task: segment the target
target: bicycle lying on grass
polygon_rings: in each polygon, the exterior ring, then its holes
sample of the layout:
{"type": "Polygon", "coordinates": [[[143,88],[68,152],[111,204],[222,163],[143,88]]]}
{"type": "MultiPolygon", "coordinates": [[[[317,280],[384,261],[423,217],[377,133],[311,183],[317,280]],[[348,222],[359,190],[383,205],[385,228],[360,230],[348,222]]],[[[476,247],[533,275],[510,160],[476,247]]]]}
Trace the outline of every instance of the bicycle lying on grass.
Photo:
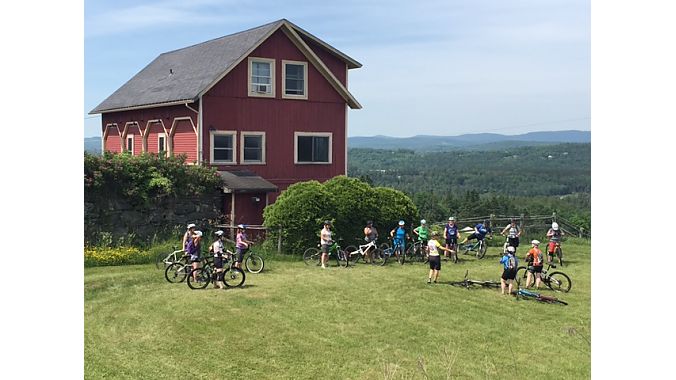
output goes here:
{"type": "MultiPolygon", "coordinates": [[[[329,260],[333,257],[336,261],[336,266],[347,266],[347,254],[341,247],[337,241],[332,241],[332,242],[329,248],[329,260]]],[[[306,250],[303,255],[303,260],[306,265],[313,266],[321,266],[321,256],[322,254],[319,248],[311,247],[306,250]]]]}
{"type": "MultiPolygon", "coordinates": [[[[572,282],[569,276],[562,272],[556,271],[549,273],[549,268],[556,268],[555,264],[548,264],[547,269],[543,269],[540,275],[542,282],[552,290],[562,292],[569,292],[572,286],[572,282]]],[[[527,280],[528,271],[526,267],[521,266],[517,268],[516,280],[527,280]]],[[[531,286],[532,284],[525,283],[527,288],[531,286]]],[[[535,283],[535,276],[533,273],[533,283],[535,283]]]]}
{"type": "MultiPolygon", "coordinates": [[[[213,256],[211,259],[207,259],[204,265],[199,268],[193,269],[188,273],[187,280],[188,286],[192,289],[205,289],[209,283],[215,283],[218,273],[213,264],[213,256]]],[[[234,254],[229,250],[223,255],[224,265],[222,274],[223,276],[223,281],[226,287],[241,287],[244,283],[246,278],[245,273],[242,269],[235,267],[234,254]],[[227,268],[225,264],[228,264],[227,268]]]]}
{"type": "Polygon", "coordinates": [[[369,263],[366,259],[370,260],[370,264],[379,265],[384,265],[385,261],[384,253],[377,245],[375,240],[363,245],[359,245],[359,248],[352,245],[345,248],[344,251],[347,259],[345,262],[347,268],[350,264],[355,265],[361,258],[364,263],[369,263]]]}
{"type": "Polygon", "coordinates": [[[520,287],[520,279],[517,279],[517,286],[518,290],[514,294],[517,300],[521,297],[525,299],[532,299],[539,302],[553,304],[557,304],[568,305],[568,303],[555,297],[549,296],[545,296],[538,293],[527,290],[520,287]]]}
{"type": "Polygon", "coordinates": [[[494,281],[472,280],[467,278],[468,276],[468,270],[467,270],[464,277],[463,281],[450,282],[449,285],[460,287],[464,287],[468,289],[476,287],[491,288],[497,289],[501,287],[501,283],[494,281]]]}

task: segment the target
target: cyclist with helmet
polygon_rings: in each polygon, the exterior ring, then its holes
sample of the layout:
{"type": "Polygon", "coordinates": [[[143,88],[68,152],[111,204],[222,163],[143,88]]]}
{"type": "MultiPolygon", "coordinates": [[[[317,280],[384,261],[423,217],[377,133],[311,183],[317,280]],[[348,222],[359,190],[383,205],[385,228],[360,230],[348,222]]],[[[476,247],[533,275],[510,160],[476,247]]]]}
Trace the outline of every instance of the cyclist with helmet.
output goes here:
{"type": "Polygon", "coordinates": [[[235,268],[241,268],[241,264],[243,260],[245,254],[254,242],[249,240],[246,234],[246,226],[243,224],[239,224],[237,227],[236,242],[236,248],[237,258],[235,264],[235,268]]]}
{"type": "MultiPolygon", "coordinates": [[[[377,241],[378,237],[378,233],[377,229],[373,226],[373,222],[369,220],[366,224],[366,226],[363,231],[365,236],[364,239],[368,244],[373,241],[377,241]]],[[[372,247],[369,247],[365,253],[364,251],[364,260],[369,263],[371,254],[372,247]]]]}
{"type": "Polygon", "coordinates": [[[474,232],[470,235],[465,238],[460,244],[465,244],[469,240],[475,239],[479,240],[483,240],[487,235],[492,233],[489,221],[484,220],[483,223],[479,223],[474,226],[474,232]]]}
{"type": "Polygon", "coordinates": [[[554,258],[554,254],[557,242],[560,246],[562,236],[564,236],[564,234],[557,223],[553,222],[551,226],[546,235],[549,239],[548,250],[548,263],[553,262],[554,258]]]}
{"type": "Polygon", "coordinates": [[[510,245],[507,248],[505,253],[500,261],[500,264],[503,264],[503,273],[501,277],[501,294],[505,295],[505,288],[508,288],[508,294],[512,294],[513,286],[513,281],[515,280],[518,266],[518,260],[515,253],[515,247],[510,245]]]}
{"type": "Polygon", "coordinates": [[[188,243],[188,239],[192,239],[192,235],[193,235],[195,231],[196,225],[192,223],[191,223],[187,225],[187,229],[183,236],[182,242],[182,246],[184,251],[186,255],[188,254],[187,245],[188,243]]]}
{"type": "Polygon", "coordinates": [[[429,263],[430,269],[427,284],[431,284],[432,280],[436,285],[439,275],[441,264],[440,255],[438,251],[440,249],[448,252],[448,249],[444,247],[436,240],[438,236],[438,231],[431,231],[431,239],[429,239],[427,245],[429,252],[429,263]]]}
{"type": "Polygon", "coordinates": [[[214,256],[214,266],[216,269],[216,273],[214,273],[214,288],[225,289],[223,282],[223,261],[224,247],[223,238],[224,232],[221,230],[215,231],[216,239],[209,249],[209,250],[214,256]]]}
{"type": "Polygon", "coordinates": [[[528,252],[526,257],[526,261],[528,264],[527,270],[527,274],[526,287],[530,287],[532,277],[535,276],[535,282],[536,288],[539,288],[541,281],[541,274],[543,267],[543,258],[542,252],[539,248],[540,241],[536,240],[531,241],[532,247],[528,252]]]}
{"type": "Polygon", "coordinates": [[[417,236],[418,240],[421,244],[425,253],[427,257],[428,249],[427,245],[430,233],[430,229],[427,226],[426,220],[422,219],[419,226],[413,229],[413,233],[417,236]]]}
{"type": "MultiPolygon", "coordinates": [[[[186,251],[189,256],[189,260],[193,269],[197,269],[200,261],[202,231],[195,231],[193,235],[188,240],[186,247],[186,251]]],[[[193,279],[197,282],[196,272],[193,272],[193,279]]]]}
{"type": "Polygon", "coordinates": [[[511,246],[516,249],[519,245],[519,238],[521,235],[521,228],[516,224],[516,220],[514,218],[510,218],[510,223],[502,230],[501,235],[507,237],[507,247],[511,246]]]}
{"type": "Polygon", "coordinates": [[[448,252],[453,251],[457,252],[457,246],[458,240],[460,236],[458,227],[455,223],[455,217],[448,217],[448,221],[444,229],[445,246],[449,250],[445,251],[445,256],[448,257],[448,252]]]}
{"type": "Polygon", "coordinates": [[[328,260],[330,247],[333,241],[332,242],[331,222],[327,220],[324,222],[324,226],[320,233],[320,243],[322,255],[321,256],[321,267],[326,269],[328,260]]]}
{"type": "Polygon", "coordinates": [[[405,226],[405,220],[400,220],[397,227],[394,228],[390,233],[390,235],[393,239],[393,246],[400,245],[401,247],[401,253],[405,252],[405,240],[409,238],[404,226],[405,226]]]}

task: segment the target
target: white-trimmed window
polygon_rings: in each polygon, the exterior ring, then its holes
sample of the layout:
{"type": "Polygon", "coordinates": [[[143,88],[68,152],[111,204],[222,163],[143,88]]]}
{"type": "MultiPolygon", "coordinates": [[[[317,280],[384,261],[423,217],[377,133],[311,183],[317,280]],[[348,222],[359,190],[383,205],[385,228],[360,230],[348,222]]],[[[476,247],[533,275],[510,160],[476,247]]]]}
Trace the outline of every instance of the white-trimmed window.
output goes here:
{"type": "Polygon", "coordinates": [[[245,164],[265,164],[265,132],[242,132],[240,146],[241,146],[240,159],[240,163],[245,164]]]}
{"type": "Polygon", "coordinates": [[[210,134],[211,158],[211,163],[216,164],[235,164],[236,142],[236,132],[232,131],[211,131],[210,134]]]}
{"type": "Polygon", "coordinates": [[[166,134],[164,133],[158,133],[158,150],[157,148],[158,155],[166,155],[167,145],[166,134]]]}
{"type": "Polygon", "coordinates": [[[134,153],[134,136],[132,133],[131,135],[127,135],[126,140],[126,151],[130,153],[132,156],[134,153]]]}
{"type": "Polygon", "coordinates": [[[282,83],[283,88],[282,90],[282,98],[301,99],[307,99],[307,90],[308,86],[307,82],[308,72],[308,67],[307,62],[292,61],[282,60],[282,76],[283,74],[282,83]]]}
{"type": "Polygon", "coordinates": [[[249,96],[264,97],[275,97],[275,90],[274,86],[275,80],[275,60],[273,59],[250,57],[248,59],[248,90],[249,96]]]}
{"type": "Polygon", "coordinates": [[[295,132],[294,135],[294,162],[297,164],[332,164],[332,133],[318,132],[295,132]]]}

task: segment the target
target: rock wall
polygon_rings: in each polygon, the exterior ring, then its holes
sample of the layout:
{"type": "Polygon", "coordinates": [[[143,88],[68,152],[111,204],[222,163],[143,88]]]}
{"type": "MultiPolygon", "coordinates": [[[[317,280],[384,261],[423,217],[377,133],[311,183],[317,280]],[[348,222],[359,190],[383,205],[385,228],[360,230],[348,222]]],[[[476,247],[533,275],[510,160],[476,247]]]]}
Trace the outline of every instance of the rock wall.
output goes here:
{"type": "Polygon", "coordinates": [[[155,199],[145,205],[134,205],[124,199],[98,197],[89,199],[85,198],[84,207],[84,229],[85,243],[96,243],[104,235],[116,241],[121,238],[128,239],[132,237],[138,241],[148,241],[155,236],[165,237],[184,233],[187,223],[195,223],[200,229],[207,229],[209,225],[218,222],[221,212],[222,197],[217,191],[212,194],[198,197],[184,198],[165,197],[160,199],[155,199]]]}

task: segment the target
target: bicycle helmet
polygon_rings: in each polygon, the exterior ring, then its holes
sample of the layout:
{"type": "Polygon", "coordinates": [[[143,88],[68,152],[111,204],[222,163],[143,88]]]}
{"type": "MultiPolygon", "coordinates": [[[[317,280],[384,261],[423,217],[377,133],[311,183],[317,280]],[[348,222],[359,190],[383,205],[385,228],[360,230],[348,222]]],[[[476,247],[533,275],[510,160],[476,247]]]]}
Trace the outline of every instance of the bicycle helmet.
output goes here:
{"type": "Polygon", "coordinates": [[[515,252],[515,248],[512,246],[508,246],[507,249],[507,251],[513,253],[515,252]]]}
{"type": "Polygon", "coordinates": [[[195,236],[200,237],[202,236],[202,232],[198,230],[199,231],[195,231],[194,234],[195,236]]]}
{"type": "Polygon", "coordinates": [[[455,218],[451,216],[451,217],[448,218],[448,221],[455,221],[455,218]]]}
{"type": "Polygon", "coordinates": [[[325,220],[323,224],[326,225],[331,225],[331,222],[329,220],[325,220]]]}
{"type": "Polygon", "coordinates": [[[420,221],[421,225],[427,224],[426,223],[426,221],[427,220],[423,219],[420,221]]]}
{"type": "Polygon", "coordinates": [[[553,222],[551,228],[552,226],[552,229],[556,231],[557,229],[558,231],[559,227],[557,223],[555,222],[553,222]]]}
{"type": "Polygon", "coordinates": [[[371,225],[374,223],[370,220],[366,222],[367,226],[370,225],[371,225]]]}
{"type": "Polygon", "coordinates": [[[400,220],[398,223],[399,226],[404,226],[405,224],[404,220],[400,220]]]}
{"type": "Polygon", "coordinates": [[[194,228],[196,227],[196,225],[192,223],[191,223],[187,225],[187,229],[194,228]]]}
{"type": "Polygon", "coordinates": [[[215,232],[215,235],[220,237],[221,236],[225,233],[221,230],[219,230],[215,232]]]}
{"type": "Polygon", "coordinates": [[[531,244],[535,245],[539,245],[541,243],[537,240],[533,240],[532,239],[531,244]]]}
{"type": "Polygon", "coordinates": [[[238,224],[237,227],[239,229],[246,229],[246,225],[242,224],[238,224]]]}

